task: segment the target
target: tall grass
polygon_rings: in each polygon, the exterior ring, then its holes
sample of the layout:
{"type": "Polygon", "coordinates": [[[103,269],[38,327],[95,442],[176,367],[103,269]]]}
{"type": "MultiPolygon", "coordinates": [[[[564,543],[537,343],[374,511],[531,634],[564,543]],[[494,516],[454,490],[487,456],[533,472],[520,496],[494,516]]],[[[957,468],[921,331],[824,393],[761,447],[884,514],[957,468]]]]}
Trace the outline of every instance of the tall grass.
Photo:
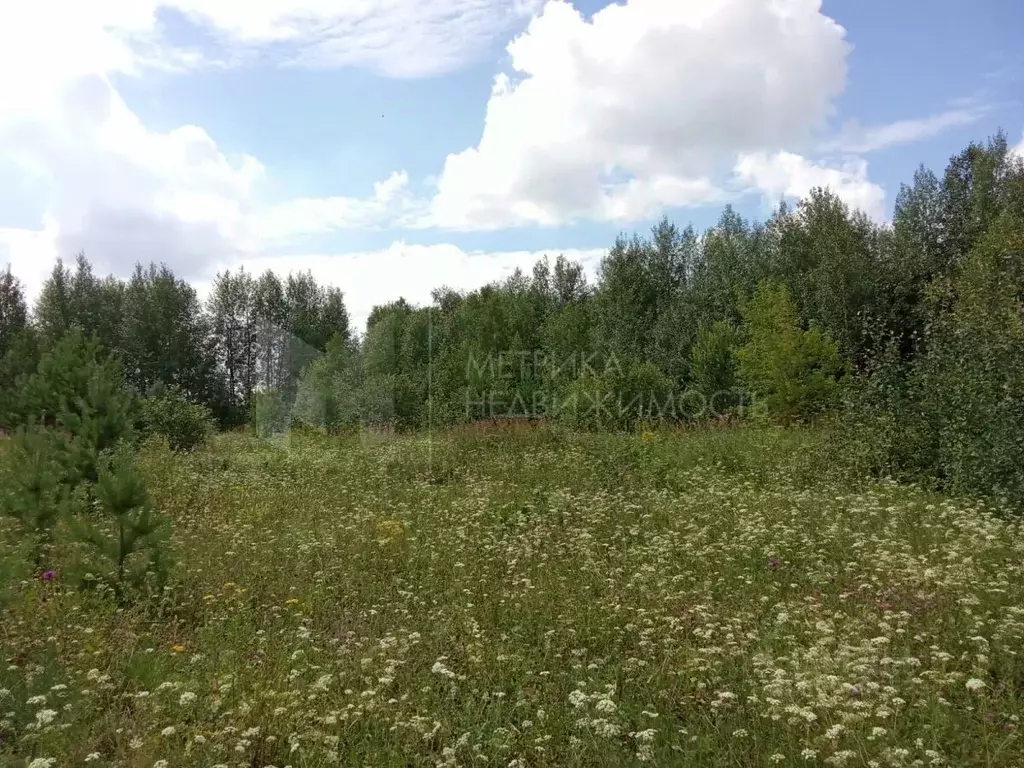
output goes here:
{"type": "MultiPolygon", "coordinates": [[[[1018,525],[984,508],[892,485],[854,484],[832,477],[823,464],[819,432],[738,429],[599,437],[540,429],[521,434],[319,437],[295,434],[273,443],[227,434],[197,453],[180,456],[153,442],[142,453],[151,494],[172,523],[177,570],[161,601],[125,609],[70,587],[59,574],[49,583],[14,573],[0,631],[0,765],[234,766],[729,766],[1021,766],[1024,759],[1018,733],[1024,683],[1024,545],[1018,525]]],[[[0,551],[12,570],[17,559],[7,536],[0,551]]]]}

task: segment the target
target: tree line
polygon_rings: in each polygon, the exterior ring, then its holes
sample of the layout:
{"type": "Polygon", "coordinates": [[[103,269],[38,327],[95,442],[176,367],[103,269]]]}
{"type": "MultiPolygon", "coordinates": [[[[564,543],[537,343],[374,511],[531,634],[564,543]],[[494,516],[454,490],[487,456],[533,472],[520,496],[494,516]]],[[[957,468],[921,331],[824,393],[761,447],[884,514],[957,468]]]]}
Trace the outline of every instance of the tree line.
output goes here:
{"type": "Polygon", "coordinates": [[[373,308],[364,334],[353,333],[341,290],[319,284],[311,274],[254,276],[241,269],[218,274],[206,303],[166,265],[138,265],[130,279],[98,278],[82,254],[72,269],[58,262],[31,311],[10,268],[0,278],[0,417],[6,430],[51,418],[68,383],[41,383],[42,369],[56,357],[116,361],[122,386],[133,396],[136,430],[202,432],[186,414],[202,412],[223,429],[250,423],[263,435],[301,422],[330,432],[373,423],[409,429],[449,425],[491,416],[543,415],[583,429],[628,429],[659,420],[691,421],[720,416],[791,423],[835,419],[848,460],[872,472],[908,476],[958,490],[1024,499],[1024,167],[1000,133],[957,153],[940,174],[921,167],[897,195],[891,223],[876,224],[827,189],[816,189],[792,208],[781,203],[767,221],[752,223],[727,206],[716,224],[703,232],[662,219],[647,235],[620,235],[602,260],[593,286],[580,265],[561,256],[472,291],[435,290],[427,307],[400,300],[373,308]]]}

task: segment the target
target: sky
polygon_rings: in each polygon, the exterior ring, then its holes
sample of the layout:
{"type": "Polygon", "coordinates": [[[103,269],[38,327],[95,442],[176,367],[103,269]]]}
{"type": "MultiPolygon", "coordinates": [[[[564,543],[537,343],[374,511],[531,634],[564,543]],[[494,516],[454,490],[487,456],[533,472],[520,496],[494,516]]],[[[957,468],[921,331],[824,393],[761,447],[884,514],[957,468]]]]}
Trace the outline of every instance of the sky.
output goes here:
{"type": "Polygon", "coordinates": [[[796,200],[814,186],[830,186],[851,206],[886,222],[900,187],[921,163],[938,171],[971,140],[983,140],[1001,128],[1024,152],[1024,56],[1018,44],[1024,5],[1014,0],[899,2],[888,0],[546,0],[11,0],[0,7],[0,265],[8,262],[33,298],[56,261],[84,251],[98,273],[128,276],[136,262],[165,262],[204,294],[217,272],[242,266],[253,272],[312,270],[320,281],[340,287],[358,329],[374,306],[402,297],[416,304],[429,303],[432,288],[472,289],[560,252],[583,263],[591,275],[619,232],[647,231],[661,216],[702,229],[714,223],[727,203],[749,218],[765,219],[780,199],[796,200]]]}

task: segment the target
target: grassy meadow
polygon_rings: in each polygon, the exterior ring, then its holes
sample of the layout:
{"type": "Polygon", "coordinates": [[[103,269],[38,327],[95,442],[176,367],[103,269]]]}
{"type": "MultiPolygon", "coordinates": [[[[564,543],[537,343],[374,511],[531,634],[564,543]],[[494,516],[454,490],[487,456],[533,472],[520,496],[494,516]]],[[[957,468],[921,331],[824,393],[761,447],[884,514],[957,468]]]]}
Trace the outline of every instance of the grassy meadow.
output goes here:
{"type": "Polygon", "coordinates": [[[818,432],[745,428],[676,434],[576,435],[553,431],[454,432],[413,436],[291,437],[262,442],[244,434],[219,435],[209,447],[184,456],[150,444],[141,458],[154,503],[172,522],[173,575],[161,599],[119,609],[105,596],[75,589],[64,571],[45,581],[22,564],[9,536],[0,537],[5,594],[0,637],[0,766],[256,767],[373,766],[1024,766],[1019,730],[1024,698],[1024,541],[1017,521],[980,506],[894,485],[843,480],[830,471],[824,439],[818,432]]]}

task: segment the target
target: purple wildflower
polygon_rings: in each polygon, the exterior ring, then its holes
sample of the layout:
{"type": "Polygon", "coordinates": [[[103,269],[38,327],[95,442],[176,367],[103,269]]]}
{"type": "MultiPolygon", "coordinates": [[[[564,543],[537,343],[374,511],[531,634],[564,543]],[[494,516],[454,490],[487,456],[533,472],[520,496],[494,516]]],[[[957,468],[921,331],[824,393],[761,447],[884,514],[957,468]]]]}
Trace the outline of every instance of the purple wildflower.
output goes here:
{"type": "Polygon", "coordinates": [[[55,577],[55,571],[52,569],[47,569],[42,573],[40,578],[44,581],[48,582],[52,581],[55,577]]]}

